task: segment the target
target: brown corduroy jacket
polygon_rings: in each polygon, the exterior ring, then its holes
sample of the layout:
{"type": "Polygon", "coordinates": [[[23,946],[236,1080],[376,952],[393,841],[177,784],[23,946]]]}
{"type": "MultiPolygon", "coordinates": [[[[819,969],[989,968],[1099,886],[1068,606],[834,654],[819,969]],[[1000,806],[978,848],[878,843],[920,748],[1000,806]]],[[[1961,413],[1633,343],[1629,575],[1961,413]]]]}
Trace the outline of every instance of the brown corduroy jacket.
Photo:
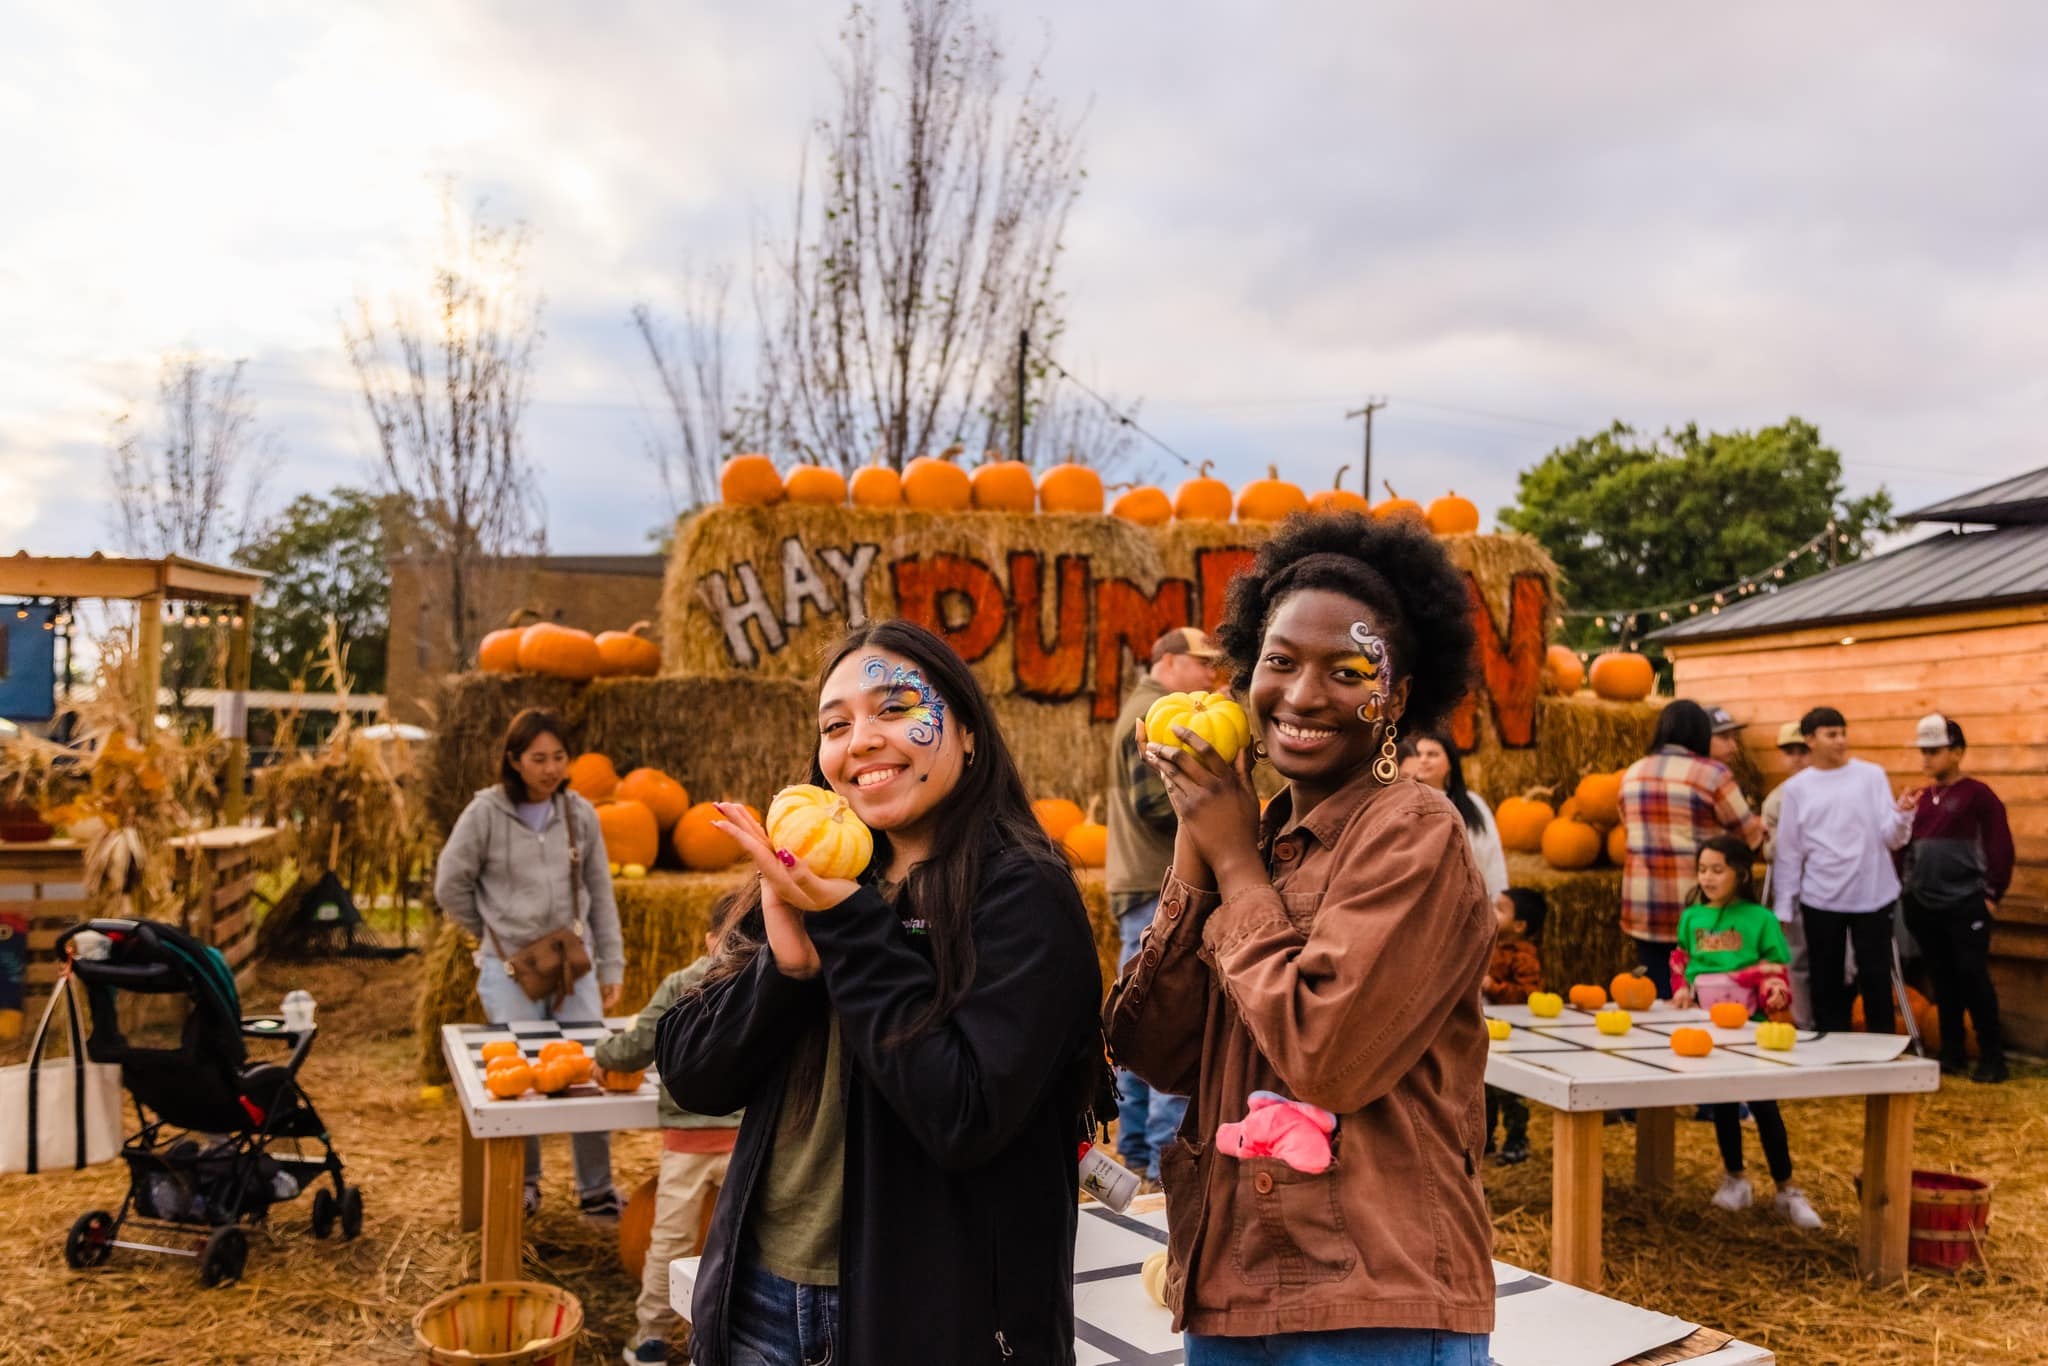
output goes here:
{"type": "Polygon", "coordinates": [[[1192,1096],[1180,1137],[1161,1159],[1170,1233],[1166,1296],[1178,1329],[1227,1337],[1373,1327],[1491,1333],[1494,1316],[1491,1229],[1478,1171],[1484,1128],[1483,1083],[1487,1046],[1479,990],[1494,940],[1495,922],[1458,815],[1438,794],[1408,779],[1382,788],[1364,775],[1294,822],[1284,793],[1270,805],[1260,839],[1271,881],[1224,902],[1168,874],[1154,921],[1103,1010],[1115,1060],[1160,1089],[1192,1096]],[[1219,1155],[1212,1147],[1218,1124],[1244,1119],[1252,1091],[1269,1090],[1331,1110],[1339,1117],[1330,1169],[1307,1175],[1276,1160],[1219,1155]]]}

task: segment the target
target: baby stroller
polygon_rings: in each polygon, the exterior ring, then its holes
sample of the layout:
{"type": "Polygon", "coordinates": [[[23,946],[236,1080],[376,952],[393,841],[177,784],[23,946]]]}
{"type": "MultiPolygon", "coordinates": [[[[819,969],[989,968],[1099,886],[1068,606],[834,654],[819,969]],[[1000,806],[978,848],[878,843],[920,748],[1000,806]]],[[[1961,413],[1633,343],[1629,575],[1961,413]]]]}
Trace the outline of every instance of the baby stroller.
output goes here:
{"type": "Polygon", "coordinates": [[[296,1077],[318,1030],[291,1031],[280,1016],[242,1018],[234,977],[219,952],[170,925],[140,920],[96,919],[66,930],[57,941],[88,998],[91,1032],[85,1049],[92,1062],[119,1064],[123,1086],[134,1100],[143,1127],[122,1145],[130,1183],[117,1214],[95,1209],[78,1217],[65,1241],[65,1259],[76,1270],[102,1265],[116,1247],[198,1258],[201,1280],[210,1287],[240,1278],[249,1241],[242,1225],[263,1223],[272,1205],[314,1187],[311,1230],[323,1239],[338,1222],[343,1239],[354,1239],[362,1226],[361,1189],[347,1185],[324,1124],[296,1077]],[[129,1042],[119,1017],[118,992],[181,998],[187,1011],[175,1047],[148,1047],[129,1042]],[[283,1063],[247,1061],[244,1039],[290,1041],[291,1053],[283,1063]],[[129,1220],[145,1221],[171,1246],[119,1238],[129,1220]]]}

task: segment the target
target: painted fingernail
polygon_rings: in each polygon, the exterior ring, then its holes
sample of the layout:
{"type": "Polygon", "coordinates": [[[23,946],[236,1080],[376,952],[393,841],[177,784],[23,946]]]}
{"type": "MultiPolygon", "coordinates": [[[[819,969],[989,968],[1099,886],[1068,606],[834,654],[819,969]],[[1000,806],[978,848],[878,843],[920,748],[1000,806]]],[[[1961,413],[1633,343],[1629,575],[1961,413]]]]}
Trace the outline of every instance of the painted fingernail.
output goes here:
{"type": "Polygon", "coordinates": [[[797,860],[788,850],[776,849],[776,857],[783,866],[793,869],[796,865],[797,860]]]}

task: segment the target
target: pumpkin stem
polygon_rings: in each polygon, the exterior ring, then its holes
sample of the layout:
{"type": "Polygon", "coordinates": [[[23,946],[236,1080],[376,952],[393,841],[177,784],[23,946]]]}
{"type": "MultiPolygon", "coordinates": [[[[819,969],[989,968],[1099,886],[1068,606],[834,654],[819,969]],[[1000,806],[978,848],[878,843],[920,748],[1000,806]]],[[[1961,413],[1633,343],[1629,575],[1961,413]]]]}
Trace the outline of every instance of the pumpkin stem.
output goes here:
{"type": "Polygon", "coordinates": [[[651,629],[652,623],[648,620],[642,619],[629,626],[625,633],[629,635],[645,639],[645,633],[651,629]]]}
{"type": "Polygon", "coordinates": [[[1333,490],[1341,491],[1344,478],[1350,468],[1348,463],[1339,466],[1332,486],[1333,490]]]}
{"type": "Polygon", "coordinates": [[[1102,800],[1101,794],[1096,794],[1090,801],[1085,818],[1088,823],[1097,823],[1097,819],[1102,800]]]}
{"type": "Polygon", "coordinates": [[[522,624],[522,620],[526,618],[540,619],[541,615],[537,610],[530,607],[520,607],[514,609],[509,615],[506,622],[506,629],[516,628],[522,624]]]}
{"type": "Polygon", "coordinates": [[[1398,498],[1400,495],[1395,491],[1387,480],[1383,479],[1382,483],[1388,494],[1391,498],[1398,498]]]}
{"type": "Polygon", "coordinates": [[[1212,460],[1205,460],[1199,463],[1197,470],[1197,478],[1208,478],[1214,461],[1212,460]]]}
{"type": "Polygon", "coordinates": [[[942,461],[953,462],[964,452],[964,447],[958,442],[943,449],[936,458],[942,461]]]}
{"type": "Polygon", "coordinates": [[[1279,478],[1277,464],[1269,463],[1268,468],[1268,479],[1277,482],[1279,478]]]}

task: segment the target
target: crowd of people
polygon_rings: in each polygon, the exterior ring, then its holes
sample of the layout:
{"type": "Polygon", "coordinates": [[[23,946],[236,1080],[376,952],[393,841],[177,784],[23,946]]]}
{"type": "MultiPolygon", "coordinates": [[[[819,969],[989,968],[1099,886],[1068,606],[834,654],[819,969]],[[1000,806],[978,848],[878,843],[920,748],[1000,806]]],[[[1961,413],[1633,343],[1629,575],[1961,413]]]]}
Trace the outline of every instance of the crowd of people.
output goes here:
{"type": "MultiPolygon", "coordinates": [[[[824,877],[780,847],[746,807],[719,808],[756,875],[719,906],[701,958],[675,968],[595,1060],[606,1069],[659,1068],[663,1141],[654,1232],[628,1362],[666,1361],[687,1335],[702,1366],[848,1361],[1073,1361],[1077,1154],[1114,1115],[1120,1159],[1167,1203],[1166,1293],[1190,1363],[1484,1363],[1495,1302],[1483,1165],[1528,1159],[1527,1107],[1485,1088],[1485,1003],[1518,1002],[1543,985],[1544,897],[1512,883],[1495,822],[1442,728],[1472,680],[1465,587],[1438,541],[1402,523],[1333,516],[1283,527],[1233,585],[1218,632],[1167,632],[1127,700],[1107,762],[1108,894],[1122,933],[1122,973],[1105,994],[1076,877],[1037,819],[986,693],[943,639],[905,621],[869,623],[846,636],[819,674],[813,783],[841,795],[874,835],[873,859],[856,877],[824,877]],[[1167,745],[1145,731],[1145,711],[1165,693],[1225,687],[1246,706],[1255,743],[1230,760],[1185,728],[1167,745]],[[702,1254],[687,1330],[668,1306],[668,1261],[702,1254]],[[1308,1141],[1275,1149],[1252,1140],[1280,1124],[1308,1141]],[[1271,766],[1263,804],[1253,764],[1271,766]]],[[[1724,712],[1681,699],[1662,709],[1652,745],[1620,781],[1627,846],[1619,918],[1658,994],[1843,1029],[1857,997],[1871,1029],[1891,1027],[1895,937],[1910,934],[1940,1002],[1943,1068],[1961,1070],[1969,1017],[1985,1082],[2005,1075],[1986,945],[2013,854],[1997,795],[1961,772],[1967,742],[1954,721],[1930,716],[1918,730],[1928,783],[1895,799],[1878,767],[1851,756],[1842,715],[1817,707],[1777,736],[1793,774],[1752,811],[1732,768],[1739,725],[1724,712]]],[[[596,810],[566,785],[572,735],[556,716],[528,710],[503,737],[500,782],[476,794],[442,852],[435,892],[452,921],[475,935],[479,1007],[491,1020],[592,1019],[616,1012],[626,964],[596,810]],[[518,960],[549,946],[568,964],[569,992],[528,996],[518,960]]],[[[1727,1175],[1714,1202],[1743,1208],[1742,1113],[1753,1120],[1786,1219],[1815,1227],[1775,1105],[1711,1108],[1727,1175]]],[[[574,1138],[575,1196],[589,1219],[618,1217],[606,1135],[574,1138]]],[[[539,1144],[528,1142],[526,1207],[541,1201],[539,1144]]]]}

